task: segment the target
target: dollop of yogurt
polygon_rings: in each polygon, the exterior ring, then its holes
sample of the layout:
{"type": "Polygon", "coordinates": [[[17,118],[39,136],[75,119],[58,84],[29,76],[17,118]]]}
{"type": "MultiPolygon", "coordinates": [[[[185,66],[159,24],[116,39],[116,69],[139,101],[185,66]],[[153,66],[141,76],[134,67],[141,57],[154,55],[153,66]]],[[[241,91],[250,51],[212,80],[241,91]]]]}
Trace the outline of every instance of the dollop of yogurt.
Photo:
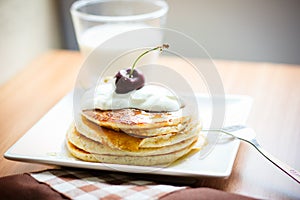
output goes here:
{"type": "Polygon", "coordinates": [[[183,104],[179,98],[175,93],[164,87],[159,85],[150,84],[146,85],[140,89],[132,91],[128,93],[124,94],[119,94],[115,93],[115,86],[114,82],[110,81],[105,83],[104,82],[97,86],[96,89],[90,89],[83,95],[81,103],[81,109],[92,109],[111,110],[128,108],[132,108],[149,111],[161,112],[172,111],[176,111],[180,110],[183,106],[183,104]]]}

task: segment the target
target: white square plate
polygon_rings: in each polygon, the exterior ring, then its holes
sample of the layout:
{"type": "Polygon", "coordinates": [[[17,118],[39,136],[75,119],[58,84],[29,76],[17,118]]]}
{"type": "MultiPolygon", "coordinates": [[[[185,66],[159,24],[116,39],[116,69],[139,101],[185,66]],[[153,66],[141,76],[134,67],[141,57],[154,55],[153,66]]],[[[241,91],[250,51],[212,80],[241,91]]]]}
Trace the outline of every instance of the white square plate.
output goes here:
{"type": "MultiPolygon", "coordinates": [[[[112,164],[85,162],[72,157],[67,151],[65,145],[65,136],[68,128],[73,119],[73,112],[72,101],[73,95],[71,93],[66,96],[56,105],[4,154],[5,158],[19,161],[50,164],[62,166],[93,169],[128,172],[135,173],[144,173],[170,175],[183,176],[198,176],[221,177],[228,177],[231,173],[233,164],[239,147],[239,140],[233,139],[223,135],[219,141],[210,152],[203,156],[206,147],[200,151],[195,151],[184,158],[166,167],[155,167],[135,166],[112,164]]],[[[252,99],[246,96],[236,95],[226,95],[226,114],[225,125],[244,124],[250,111],[252,103],[252,99]]],[[[211,107],[209,97],[204,95],[198,95],[201,105],[201,110],[204,127],[208,124],[210,119],[206,116],[211,116],[211,107]]]]}

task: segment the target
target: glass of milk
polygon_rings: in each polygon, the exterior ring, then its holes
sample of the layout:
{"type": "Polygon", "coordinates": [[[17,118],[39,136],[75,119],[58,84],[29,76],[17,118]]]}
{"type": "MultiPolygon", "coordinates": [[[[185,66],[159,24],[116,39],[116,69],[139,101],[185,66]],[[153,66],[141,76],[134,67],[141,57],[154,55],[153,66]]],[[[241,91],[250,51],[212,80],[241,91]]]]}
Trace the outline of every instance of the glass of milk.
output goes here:
{"type": "MultiPolygon", "coordinates": [[[[70,9],[77,39],[81,53],[85,56],[89,55],[94,49],[109,39],[121,33],[138,29],[152,27],[159,28],[164,26],[168,9],[167,3],[163,0],[79,0],[74,3],[70,9]]],[[[120,44],[120,48],[126,48],[126,40],[124,43],[120,44]]],[[[108,52],[118,51],[118,49],[109,49],[108,52]]]]}

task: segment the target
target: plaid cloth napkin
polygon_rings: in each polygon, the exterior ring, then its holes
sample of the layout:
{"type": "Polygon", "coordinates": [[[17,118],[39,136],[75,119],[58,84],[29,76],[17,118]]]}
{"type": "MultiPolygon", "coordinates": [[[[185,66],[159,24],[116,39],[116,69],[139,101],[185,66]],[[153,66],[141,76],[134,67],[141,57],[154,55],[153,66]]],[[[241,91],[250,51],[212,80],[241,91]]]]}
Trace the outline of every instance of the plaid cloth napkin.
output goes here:
{"type": "Polygon", "coordinates": [[[152,181],[138,179],[137,177],[125,174],[108,172],[89,170],[75,170],[61,169],[59,170],[50,170],[29,174],[38,181],[49,185],[53,189],[69,198],[74,199],[111,199],[115,200],[124,199],[136,199],[140,200],[145,199],[158,199],[163,196],[172,192],[188,188],[184,187],[160,184],[152,181]]]}
{"type": "Polygon", "coordinates": [[[253,200],[254,198],[226,192],[210,188],[203,187],[180,189],[186,187],[175,187],[174,185],[193,185],[190,179],[183,181],[189,184],[182,184],[183,177],[175,179],[171,177],[151,175],[125,174],[90,170],[86,172],[63,169],[58,170],[49,170],[36,173],[26,173],[0,177],[0,199],[11,200],[23,199],[38,200],[55,200],[78,199],[82,198],[87,199],[102,199],[115,199],[123,198],[128,199],[139,199],[146,198],[153,199],[158,198],[161,200],[179,200],[183,199],[196,200],[214,200],[218,199],[227,200],[253,200]],[[34,178],[34,176],[41,180],[41,182],[34,178]],[[167,185],[169,181],[173,186],[167,185]],[[159,182],[165,184],[157,184],[159,182]],[[92,194],[100,192],[100,194],[92,194]],[[149,195],[150,190],[151,194],[149,195]]]}

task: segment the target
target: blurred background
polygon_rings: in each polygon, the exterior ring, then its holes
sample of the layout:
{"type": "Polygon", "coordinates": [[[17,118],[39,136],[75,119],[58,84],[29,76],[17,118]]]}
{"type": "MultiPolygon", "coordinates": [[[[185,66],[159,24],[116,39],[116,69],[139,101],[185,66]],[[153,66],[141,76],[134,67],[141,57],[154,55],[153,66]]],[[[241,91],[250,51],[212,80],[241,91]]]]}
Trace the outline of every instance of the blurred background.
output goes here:
{"type": "MultiPolygon", "coordinates": [[[[300,65],[300,0],[194,0],[166,0],[169,5],[169,10],[166,27],[180,31],[192,37],[205,48],[213,59],[220,59],[261,62],[266,62],[296,64],[300,65]]],[[[0,7],[0,86],[10,79],[33,59],[43,53],[51,49],[67,49],[76,50],[78,49],[71,20],[69,9],[74,0],[29,0],[25,1],[17,0],[0,0],[0,7]]],[[[187,49],[188,56],[194,57],[195,52],[188,52],[189,48],[181,45],[187,49]]]]}

